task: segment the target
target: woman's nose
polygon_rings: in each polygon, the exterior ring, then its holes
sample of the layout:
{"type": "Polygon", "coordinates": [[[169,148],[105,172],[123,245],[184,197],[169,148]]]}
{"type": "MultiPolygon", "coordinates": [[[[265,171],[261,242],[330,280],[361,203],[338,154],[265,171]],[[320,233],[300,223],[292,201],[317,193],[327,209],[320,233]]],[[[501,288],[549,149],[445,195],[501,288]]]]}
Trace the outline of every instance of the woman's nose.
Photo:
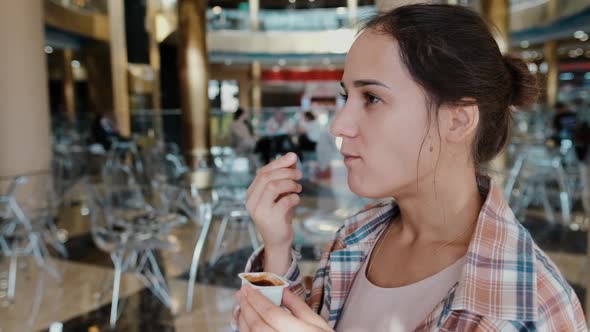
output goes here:
{"type": "Polygon", "coordinates": [[[356,122],[353,115],[352,109],[345,104],[345,105],[341,110],[337,111],[335,118],[334,118],[330,127],[330,132],[333,136],[340,137],[346,137],[350,138],[356,136],[358,131],[356,122]]]}

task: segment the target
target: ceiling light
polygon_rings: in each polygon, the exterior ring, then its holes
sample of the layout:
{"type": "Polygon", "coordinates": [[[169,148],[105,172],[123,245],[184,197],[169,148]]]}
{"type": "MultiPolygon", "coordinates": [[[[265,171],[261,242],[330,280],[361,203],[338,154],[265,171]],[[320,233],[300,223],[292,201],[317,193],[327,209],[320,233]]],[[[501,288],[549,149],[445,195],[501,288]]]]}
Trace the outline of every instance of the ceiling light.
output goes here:
{"type": "Polygon", "coordinates": [[[587,41],[589,38],[588,34],[584,34],[580,39],[580,41],[587,41]]]}
{"type": "Polygon", "coordinates": [[[567,72],[560,74],[559,77],[560,80],[573,80],[574,76],[574,74],[570,72],[567,72]]]}
{"type": "Polygon", "coordinates": [[[522,41],[520,44],[521,48],[528,48],[530,45],[531,44],[527,41],[522,41]]]}
{"type": "Polygon", "coordinates": [[[217,15],[221,14],[222,10],[223,9],[219,6],[214,6],[212,10],[215,15],[217,15]]]}
{"type": "Polygon", "coordinates": [[[548,64],[546,62],[542,62],[539,66],[539,72],[543,73],[547,73],[548,71],[548,64]]]}
{"type": "Polygon", "coordinates": [[[574,37],[578,39],[582,37],[584,34],[585,36],[585,32],[581,30],[579,30],[574,33],[574,37]]]}
{"type": "Polygon", "coordinates": [[[77,60],[73,60],[71,63],[72,67],[77,68],[81,67],[80,66],[80,62],[77,60]]]}
{"type": "Polygon", "coordinates": [[[531,73],[536,73],[538,71],[538,67],[537,64],[533,63],[529,63],[531,64],[528,64],[528,68],[531,73]]]}
{"type": "Polygon", "coordinates": [[[45,46],[44,49],[45,53],[49,54],[53,53],[54,50],[53,47],[49,46],[45,46]]]}

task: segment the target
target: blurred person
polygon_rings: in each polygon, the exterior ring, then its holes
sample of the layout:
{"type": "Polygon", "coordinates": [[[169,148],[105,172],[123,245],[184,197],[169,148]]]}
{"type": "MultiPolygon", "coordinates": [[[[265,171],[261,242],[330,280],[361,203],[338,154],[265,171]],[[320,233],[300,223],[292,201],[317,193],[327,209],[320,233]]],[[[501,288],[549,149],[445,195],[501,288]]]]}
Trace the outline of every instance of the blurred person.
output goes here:
{"type": "Polygon", "coordinates": [[[573,138],[577,156],[580,161],[586,162],[590,162],[590,155],[589,151],[590,143],[590,105],[587,104],[585,105],[582,99],[578,98],[576,101],[576,125],[573,138]]]}
{"type": "Polygon", "coordinates": [[[119,132],[116,126],[112,120],[110,116],[108,116],[106,112],[102,111],[96,117],[91,127],[91,138],[93,142],[102,145],[105,150],[109,150],[114,140],[124,140],[123,136],[119,132]]]}
{"type": "Polygon", "coordinates": [[[558,102],[555,106],[556,113],[553,119],[553,128],[555,133],[555,137],[558,142],[564,139],[571,139],[573,135],[576,125],[576,113],[572,112],[565,103],[558,102]]]}
{"type": "Polygon", "coordinates": [[[242,108],[238,108],[234,113],[233,122],[230,129],[231,141],[232,146],[238,154],[249,154],[253,152],[256,144],[256,137],[254,133],[252,125],[248,117],[248,113],[243,110],[242,108]]]}
{"type": "Polygon", "coordinates": [[[320,136],[322,130],[321,126],[316,119],[315,115],[312,112],[308,111],[303,114],[303,118],[299,125],[298,131],[300,135],[299,136],[299,144],[300,150],[311,151],[315,151],[316,145],[320,136]]]}
{"type": "Polygon", "coordinates": [[[255,152],[260,153],[261,159],[264,163],[267,163],[274,159],[279,155],[290,152],[300,153],[299,148],[292,139],[292,135],[296,134],[297,126],[293,119],[287,118],[283,111],[278,110],[274,112],[272,117],[265,122],[265,130],[266,136],[261,138],[256,145],[255,152]]]}
{"type": "Polygon", "coordinates": [[[236,295],[239,306],[234,312],[233,325],[244,331],[587,331],[586,321],[578,298],[555,264],[535,243],[525,228],[518,222],[490,177],[481,174],[481,167],[500,153],[508,142],[512,108],[532,105],[538,94],[535,78],[522,60],[502,55],[486,23],[474,12],[462,6],[420,4],[399,7],[369,21],[354,42],[346,57],[342,86],[346,104],[337,113],[331,127],[332,134],[342,138],[341,150],[348,172],[348,186],[358,196],[376,199],[393,198],[370,206],[346,220],[323,255],[310,289],[305,286],[298,265],[298,255],[292,250],[294,209],[299,203],[301,171],[296,168],[297,157],[290,153],[260,169],[248,190],[246,206],[265,244],[247,261],[246,272],[267,271],[284,277],[290,283],[281,301],[286,311],[270,302],[257,291],[245,285],[236,295]]]}
{"type": "Polygon", "coordinates": [[[322,131],[320,135],[316,149],[317,156],[318,162],[318,170],[316,174],[315,174],[318,179],[328,179],[332,177],[332,173],[331,162],[336,159],[342,159],[340,155],[337,147],[335,143],[335,137],[327,131],[322,131]]]}
{"type": "Polygon", "coordinates": [[[296,126],[292,119],[287,119],[285,113],[281,111],[274,111],[273,115],[266,123],[266,133],[271,136],[288,135],[293,135],[296,131],[296,126]]]}

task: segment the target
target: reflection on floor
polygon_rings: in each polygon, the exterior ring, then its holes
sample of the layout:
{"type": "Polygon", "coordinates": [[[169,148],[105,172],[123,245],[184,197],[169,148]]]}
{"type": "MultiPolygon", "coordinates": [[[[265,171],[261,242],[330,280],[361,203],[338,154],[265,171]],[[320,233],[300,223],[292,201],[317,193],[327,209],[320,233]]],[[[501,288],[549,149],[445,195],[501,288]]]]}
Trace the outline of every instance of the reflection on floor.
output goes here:
{"type": "MultiPolygon", "coordinates": [[[[112,263],[109,256],[95,247],[89,232],[89,220],[81,214],[83,207],[79,205],[62,209],[59,219],[59,227],[67,231],[68,237],[66,244],[69,254],[68,260],[58,259],[59,268],[65,278],[62,284],[39,272],[33,260],[23,260],[19,265],[19,278],[17,282],[16,300],[13,304],[6,301],[8,261],[0,257],[0,332],[25,331],[109,331],[110,298],[113,274],[112,263]]],[[[242,269],[252,249],[248,237],[247,229],[242,225],[233,225],[229,230],[222,247],[224,253],[214,265],[209,263],[219,225],[218,219],[212,226],[211,235],[206,245],[205,256],[198,274],[193,310],[189,313],[184,311],[188,282],[188,270],[194,244],[200,228],[196,224],[190,223],[175,229],[171,235],[171,240],[179,244],[177,251],[158,254],[172,294],[172,310],[166,307],[157,300],[134,274],[124,274],[121,289],[120,315],[117,330],[122,331],[229,331],[229,317],[235,303],[233,295],[239,286],[239,281],[236,276],[242,269]]],[[[585,294],[584,284],[587,273],[586,255],[586,233],[557,225],[551,226],[532,215],[523,223],[529,230],[541,248],[545,249],[574,287],[583,304],[585,294]]],[[[334,201],[342,198],[326,184],[305,185],[306,191],[302,201],[305,209],[312,210],[320,208],[332,209],[347,203],[334,201]]],[[[317,263],[318,251],[313,245],[302,245],[301,249],[303,254],[302,271],[305,275],[313,274],[317,263]]]]}

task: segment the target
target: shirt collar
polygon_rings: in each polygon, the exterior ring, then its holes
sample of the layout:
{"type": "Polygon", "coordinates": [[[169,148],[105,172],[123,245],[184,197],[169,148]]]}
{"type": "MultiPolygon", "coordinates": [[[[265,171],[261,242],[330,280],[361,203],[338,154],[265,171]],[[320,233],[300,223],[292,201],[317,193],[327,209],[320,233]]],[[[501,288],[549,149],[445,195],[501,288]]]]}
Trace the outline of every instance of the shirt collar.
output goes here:
{"type": "Polygon", "coordinates": [[[451,304],[451,310],[464,310],[487,317],[491,317],[504,320],[537,321],[537,285],[534,242],[527,231],[518,222],[503,198],[501,190],[493,184],[490,178],[481,176],[477,178],[480,191],[485,197],[468,250],[464,267],[451,304]]]}
{"type": "MultiPolygon", "coordinates": [[[[459,282],[450,292],[449,302],[451,310],[465,310],[483,316],[506,320],[537,321],[537,289],[534,242],[527,231],[518,222],[502,196],[502,192],[489,177],[480,175],[477,179],[479,191],[484,200],[466,256],[466,261],[459,282]]],[[[353,217],[345,227],[354,230],[343,238],[343,247],[351,248],[361,245],[368,252],[387,223],[399,214],[399,208],[393,201],[383,201],[368,209],[371,217],[363,216],[353,217]]]]}

